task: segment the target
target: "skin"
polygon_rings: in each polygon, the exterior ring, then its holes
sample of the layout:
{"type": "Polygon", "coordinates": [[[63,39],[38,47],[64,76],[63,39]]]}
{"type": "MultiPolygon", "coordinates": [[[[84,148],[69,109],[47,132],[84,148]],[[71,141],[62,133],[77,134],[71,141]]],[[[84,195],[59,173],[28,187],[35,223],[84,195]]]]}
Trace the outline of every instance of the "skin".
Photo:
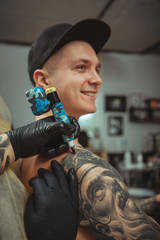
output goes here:
{"type": "MultiPolygon", "coordinates": [[[[126,187],[117,171],[106,161],[105,161],[91,152],[79,147],[76,139],[76,155],[69,152],[55,158],[64,166],[64,168],[67,172],[72,166],[76,171],[78,180],[79,198],[79,208],[80,212],[79,219],[79,230],[77,236],[77,240],[104,239],[160,239],[160,226],[142,212],[133,201],[127,192],[126,187]]],[[[92,47],[86,42],[77,41],[67,44],[62,48],[52,57],[47,61],[43,68],[35,71],[34,78],[36,86],[40,86],[45,89],[49,87],[56,87],[59,96],[68,115],[72,115],[78,119],[82,115],[88,113],[92,113],[96,111],[95,99],[102,81],[99,75],[100,66],[99,61],[92,47]]],[[[43,155],[37,155],[33,157],[23,160],[22,169],[22,181],[28,190],[32,191],[28,184],[29,179],[37,175],[37,171],[41,166],[50,170],[50,163],[53,158],[47,158],[43,155]]]]}

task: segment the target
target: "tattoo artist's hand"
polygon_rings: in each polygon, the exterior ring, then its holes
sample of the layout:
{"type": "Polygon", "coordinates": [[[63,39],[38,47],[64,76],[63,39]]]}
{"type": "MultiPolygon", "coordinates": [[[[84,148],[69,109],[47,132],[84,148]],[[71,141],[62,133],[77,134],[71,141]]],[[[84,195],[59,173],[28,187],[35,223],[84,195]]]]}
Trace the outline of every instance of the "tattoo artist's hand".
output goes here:
{"type": "Polygon", "coordinates": [[[74,169],[70,169],[67,175],[65,173],[61,165],[57,162],[54,159],[51,163],[53,174],[47,170],[42,168],[38,170],[39,177],[32,178],[29,183],[33,188],[33,193],[28,199],[26,207],[25,216],[25,227],[28,240],[65,240],[63,239],[75,240],[77,232],[78,222],[78,188],[76,175],[74,169]]]}
{"type": "Polygon", "coordinates": [[[75,126],[75,131],[73,133],[74,139],[78,138],[78,137],[80,130],[80,126],[78,122],[74,117],[70,116],[68,116],[70,123],[75,126]]]}
{"type": "MultiPolygon", "coordinates": [[[[47,146],[47,148],[50,150],[45,150],[45,152],[47,152],[53,157],[60,155],[62,153],[66,152],[69,148],[67,143],[64,143],[64,142],[61,136],[60,135],[56,137],[58,138],[52,138],[49,142],[47,146]]],[[[75,140],[78,136],[80,131],[80,127],[78,122],[74,117],[70,116],[68,116],[70,123],[71,124],[75,127],[74,130],[75,131],[69,134],[72,134],[68,137],[73,137],[75,140]]]]}
{"type": "Polygon", "coordinates": [[[78,123],[75,119],[71,117],[71,124],[66,123],[62,122],[56,122],[54,121],[54,117],[49,117],[39,120],[27,125],[8,132],[6,132],[12,145],[15,155],[15,159],[22,158],[24,158],[32,156],[42,152],[44,153],[48,153],[54,156],[58,155],[68,150],[68,145],[62,141],[61,135],[64,135],[71,136],[73,133],[75,137],[79,132],[78,127],[79,127],[78,123]]]}

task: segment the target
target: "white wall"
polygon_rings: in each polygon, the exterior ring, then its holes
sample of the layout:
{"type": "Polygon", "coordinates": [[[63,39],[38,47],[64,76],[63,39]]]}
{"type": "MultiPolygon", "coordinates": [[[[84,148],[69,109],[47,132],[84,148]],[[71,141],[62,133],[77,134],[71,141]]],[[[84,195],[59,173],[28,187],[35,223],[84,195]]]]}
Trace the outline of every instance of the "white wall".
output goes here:
{"type": "Polygon", "coordinates": [[[14,46],[10,45],[0,44],[0,95],[2,96],[11,112],[12,118],[13,127],[18,127],[28,123],[34,120],[34,118],[31,111],[29,107],[29,105],[25,97],[25,92],[31,88],[32,88],[32,85],[29,80],[27,69],[27,56],[29,48],[27,47],[14,46]]]}
{"type": "MultiPolygon", "coordinates": [[[[128,149],[138,152],[142,149],[142,141],[145,135],[151,132],[157,132],[160,128],[160,124],[142,124],[130,123],[128,120],[128,112],[122,113],[113,113],[116,115],[124,117],[125,123],[124,135],[117,137],[109,137],[107,131],[107,116],[114,115],[110,112],[104,112],[104,96],[109,94],[120,94],[128,96],[133,93],[140,93],[142,97],[160,97],[160,56],[144,55],[128,55],[122,54],[104,53],[102,56],[102,68],[103,84],[97,102],[97,106],[98,110],[93,119],[89,121],[90,130],[97,125],[100,129],[100,130],[105,148],[110,151],[120,151],[123,140],[126,139],[128,143],[128,149]]],[[[25,91],[33,87],[31,83],[30,83],[27,71],[27,56],[29,48],[27,47],[15,46],[0,44],[0,95],[3,97],[11,112],[13,125],[15,127],[21,126],[34,120],[34,116],[33,116],[28,103],[25,97],[25,91]]]]}

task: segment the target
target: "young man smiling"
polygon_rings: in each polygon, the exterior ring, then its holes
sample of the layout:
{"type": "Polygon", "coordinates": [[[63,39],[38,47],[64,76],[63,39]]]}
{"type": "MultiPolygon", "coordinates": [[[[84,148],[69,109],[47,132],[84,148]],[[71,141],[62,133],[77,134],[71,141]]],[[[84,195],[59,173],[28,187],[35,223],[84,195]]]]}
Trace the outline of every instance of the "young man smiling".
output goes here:
{"type": "MultiPolygon", "coordinates": [[[[28,67],[30,78],[34,85],[42,87],[46,89],[50,87],[56,87],[60,99],[68,115],[74,116],[77,120],[82,115],[89,113],[93,113],[97,110],[95,102],[102,80],[99,74],[100,70],[100,63],[97,54],[102,48],[110,36],[110,29],[108,25],[101,21],[94,19],[87,19],[77,23],[73,26],[69,24],[61,24],[55,25],[43,31],[33,44],[30,50],[28,60],[28,67]]],[[[70,151],[59,156],[55,159],[60,162],[66,171],[73,167],[76,171],[78,180],[79,194],[79,208],[80,212],[79,221],[79,226],[87,231],[82,235],[80,227],[77,235],[77,239],[89,239],[88,233],[90,233],[90,239],[105,239],[156,239],[160,238],[160,229],[159,225],[145,215],[133,202],[120,176],[110,164],[92,153],[79,146],[77,140],[75,140],[76,146],[76,154],[73,155],[70,151]]],[[[32,192],[31,188],[28,184],[28,180],[37,174],[37,170],[41,167],[50,170],[50,163],[53,158],[47,159],[40,154],[32,158],[23,160],[22,169],[23,182],[27,189],[32,192]]],[[[42,118],[47,115],[37,117],[37,119],[42,118]]],[[[47,116],[53,114],[48,112],[47,116]]]]}
{"type": "MultiPolygon", "coordinates": [[[[102,80],[99,74],[100,68],[100,64],[96,53],[100,52],[110,35],[110,29],[108,25],[101,21],[94,19],[86,19],[74,25],[66,24],[60,24],[52,26],[44,30],[33,44],[30,50],[28,60],[28,67],[30,78],[34,85],[42,87],[46,89],[50,87],[56,87],[57,92],[68,115],[74,116],[77,120],[82,115],[89,113],[93,113],[97,110],[95,102],[102,80]]],[[[136,206],[126,189],[122,179],[115,169],[106,161],[79,146],[77,140],[75,140],[76,146],[76,154],[72,154],[70,150],[55,158],[64,168],[67,173],[71,167],[75,169],[78,180],[79,208],[79,230],[77,236],[77,240],[94,239],[119,239],[160,239],[160,226],[147,216],[136,206]]],[[[28,183],[29,179],[37,175],[37,170],[40,168],[51,170],[50,164],[53,158],[40,154],[23,160],[21,171],[22,181],[28,191],[32,194],[33,190],[28,183]]],[[[36,118],[40,119],[52,114],[51,112],[36,118]]]]}
{"type": "Polygon", "coordinates": [[[95,112],[96,110],[95,100],[97,96],[102,81],[99,75],[100,69],[100,64],[98,59],[95,54],[94,50],[89,43],[81,41],[74,41],[67,44],[63,47],[53,56],[45,63],[43,68],[35,71],[34,76],[35,81],[37,86],[41,86],[46,89],[48,87],[56,86],[56,89],[61,100],[67,113],[74,115],[78,119],[82,115],[95,112]],[[53,58],[53,63],[56,62],[56,69],[52,71],[52,60],[53,58]],[[46,70],[50,67],[50,72],[46,70]]]}

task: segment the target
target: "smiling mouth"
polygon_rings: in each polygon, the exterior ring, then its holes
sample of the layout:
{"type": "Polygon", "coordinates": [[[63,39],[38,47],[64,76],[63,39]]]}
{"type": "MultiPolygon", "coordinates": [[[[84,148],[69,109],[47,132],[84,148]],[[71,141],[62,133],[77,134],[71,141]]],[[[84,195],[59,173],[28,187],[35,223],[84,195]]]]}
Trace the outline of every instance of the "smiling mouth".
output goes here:
{"type": "Polygon", "coordinates": [[[81,93],[87,96],[95,97],[96,95],[96,93],[90,92],[83,92],[81,93]]]}

